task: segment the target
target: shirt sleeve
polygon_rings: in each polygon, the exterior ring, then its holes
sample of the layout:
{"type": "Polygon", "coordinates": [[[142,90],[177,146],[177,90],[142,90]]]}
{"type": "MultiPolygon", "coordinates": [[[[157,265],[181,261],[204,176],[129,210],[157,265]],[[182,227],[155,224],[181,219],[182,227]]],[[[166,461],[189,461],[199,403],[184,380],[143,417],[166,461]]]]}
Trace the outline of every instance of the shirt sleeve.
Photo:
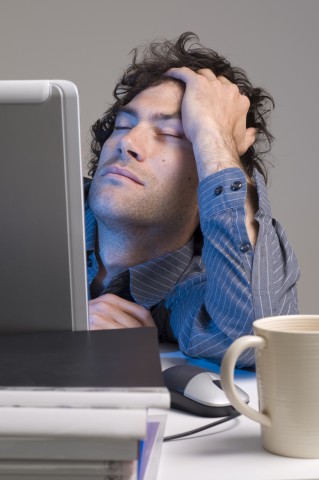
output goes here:
{"type": "MultiPolygon", "coordinates": [[[[298,312],[297,302],[296,283],[299,277],[299,269],[295,255],[280,224],[272,218],[267,192],[262,176],[256,171],[255,176],[259,205],[255,218],[259,224],[258,238],[254,249],[250,243],[245,223],[245,203],[247,187],[245,175],[241,169],[230,168],[211,175],[202,181],[199,187],[199,200],[200,222],[204,240],[202,259],[204,266],[204,272],[191,272],[181,284],[177,285],[167,301],[171,329],[182,351],[191,356],[221,361],[225,351],[235,339],[243,335],[251,334],[253,320],[269,316],[294,314],[298,312]]],[[[248,349],[239,359],[238,367],[247,367],[254,365],[254,352],[248,349]]]]}

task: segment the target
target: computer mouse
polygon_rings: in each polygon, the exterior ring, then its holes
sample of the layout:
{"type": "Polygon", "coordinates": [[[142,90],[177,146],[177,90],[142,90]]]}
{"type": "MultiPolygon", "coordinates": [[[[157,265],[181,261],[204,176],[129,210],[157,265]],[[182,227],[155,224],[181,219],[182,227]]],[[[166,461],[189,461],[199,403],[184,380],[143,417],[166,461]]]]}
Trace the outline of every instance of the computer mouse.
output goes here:
{"type": "MultiPolygon", "coordinates": [[[[220,381],[213,373],[200,367],[188,364],[184,364],[171,367],[163,371],[164,381],[171,395],[171,407],[180,410],[199,416],[210,417],[222,417],[231,415],[236,411],[229,401],[222,389],[220,381]]],[[[236,386],[238,393],[244,402],[249,403],[249,396],[240,388],[236,386]]]]}

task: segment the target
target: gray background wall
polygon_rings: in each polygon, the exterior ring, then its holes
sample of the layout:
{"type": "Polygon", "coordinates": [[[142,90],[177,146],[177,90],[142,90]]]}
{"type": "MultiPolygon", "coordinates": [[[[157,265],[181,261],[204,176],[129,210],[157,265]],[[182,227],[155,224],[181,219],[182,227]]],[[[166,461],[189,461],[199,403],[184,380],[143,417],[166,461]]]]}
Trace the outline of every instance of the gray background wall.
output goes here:
{"type": "Polygon", "coordinates": [[[109,0],[0,0],[0,79],[40,79],[60,78],[71,80],[77,84],[80,92],[83,163],[87,162],[89,155],[89,128],[112,100],[111,93],[115,82],[129,61],[128,53],[134,47],[156,38],[173,38],[190,29],[199,35],[201,42],[229,58],[232,63],[245,69],[254,83],[269,90],[275,98],[276,108],[272,118],[271,129],[276,138],[271,159],[275,167],[270,172],[270,193],[274,216],[284,224],[301,265],[302,277],[299,285],[300,309],[303,313],[319,313],[319,256],[317,247],[319,232],[318,208],[319,170],[318,140],[319,92],[318,46],[319,42],[319,1],[313,0],[185,0],[122,0],[117,2],[109,0]]]}

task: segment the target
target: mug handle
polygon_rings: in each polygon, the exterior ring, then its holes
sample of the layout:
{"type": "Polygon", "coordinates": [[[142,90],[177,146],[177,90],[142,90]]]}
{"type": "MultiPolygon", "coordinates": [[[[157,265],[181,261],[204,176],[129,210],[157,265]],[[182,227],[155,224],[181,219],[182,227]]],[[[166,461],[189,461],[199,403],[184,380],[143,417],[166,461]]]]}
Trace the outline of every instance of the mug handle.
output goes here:
{"type": "Polygon", "coordinates": [[[269,416],[259,412],[249,406],[241,400],[236,390],[234,383],[234,372],[236,363],[239,356],[247,349],[252,347],[260,349],[265,347],[266,343],[265,339],[259,336],[243,336],[233,342],[226,352],[222,361],[221,368],[221,385],[226,395],[234,408],[247,417],[267,427],[271,427],[271,422],[269,416]]]}

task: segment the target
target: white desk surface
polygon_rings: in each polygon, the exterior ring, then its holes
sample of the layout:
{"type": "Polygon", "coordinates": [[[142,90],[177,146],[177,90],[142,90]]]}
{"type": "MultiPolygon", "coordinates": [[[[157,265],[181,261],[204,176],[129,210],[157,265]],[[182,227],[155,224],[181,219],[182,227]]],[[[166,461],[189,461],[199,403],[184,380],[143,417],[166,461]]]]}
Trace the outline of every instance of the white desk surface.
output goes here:
{"type": "MultiPolygon", "coordinates": [[[[184,439],[174,440],[163,444],[157,480],[263,480],[302,480],[319,479],[319,460],[297,459],[278,456],[267,452],[261,447],[260,426],[242,415],[234,420],[184,439]]],[[[165,435],[171,435],[193,429],[212,422],[217,419],[198,417],[171,410],[168,414],[166,424],[165,435]]],[[[161,350],[161,357],[163,368],[182,363],[194,363],[217,373],[219,372],[219,366],[208,361],[195,361],[186,357],[175,347],[164,346],[161,350]]],[[[251,407],[258,408],[255,373],[247,371],[237,371],[235,378],[237,384],[249,394],[251,407]]],[[[150,412],[159,414],[160,410],[154,410],[150,412]]]]}

